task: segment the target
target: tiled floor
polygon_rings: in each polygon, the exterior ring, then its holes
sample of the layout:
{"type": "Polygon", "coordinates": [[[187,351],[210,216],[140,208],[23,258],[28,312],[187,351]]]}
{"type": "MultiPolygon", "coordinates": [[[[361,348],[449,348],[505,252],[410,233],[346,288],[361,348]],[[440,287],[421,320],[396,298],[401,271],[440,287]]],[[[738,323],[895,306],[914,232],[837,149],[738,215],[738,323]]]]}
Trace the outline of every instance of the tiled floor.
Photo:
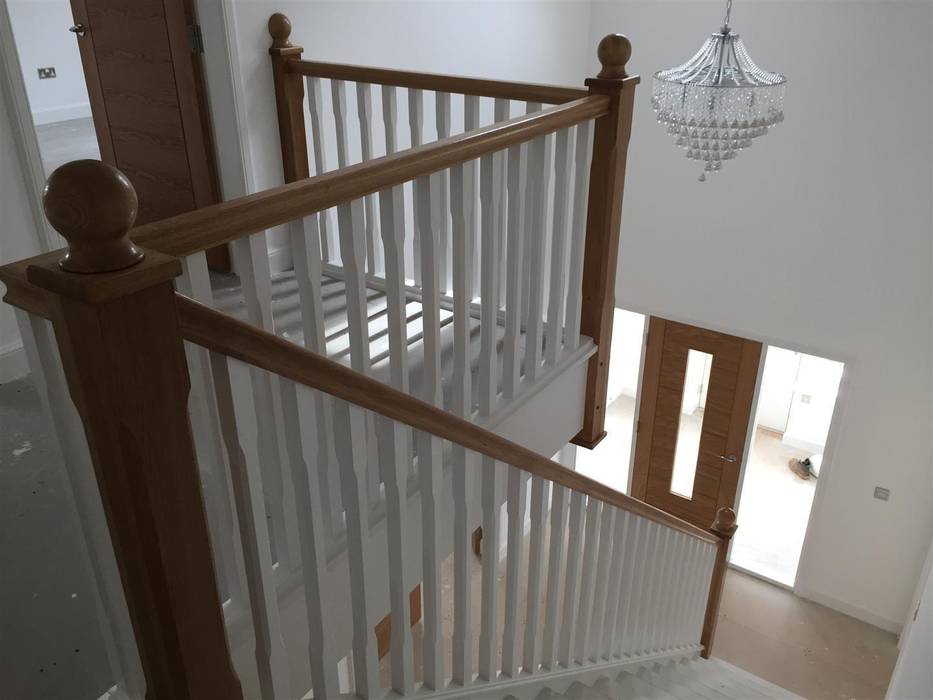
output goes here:
{"type": "Polygon", "coordinates": [[[735,571],[727,575],[713,655],[811,700],[883,698],[893,670],[897,655],[896,639],[894,635],[812,602],[800,598],[784,589],[735,571]]]}
{"type": "Polygon", "coordinates": [[[768,430],[757,428],[751,455],[742,488],[738,512],[738,529],[734,538],[730,559],[733,564],[789,586],[793,586],[815,490],[816,479],[801,480],[788,469],[788,461],[792,458],[805,458],[809,453],[783,444],[779,435],[768,430]]]}
{"type": "Polygon", "coordinates": [[[57,167],[72,160],[89,159],[100,159],[100,153],[92,119],[88,117],[40,125],[36,129],[44,169],[48,175],[57,167]]]}

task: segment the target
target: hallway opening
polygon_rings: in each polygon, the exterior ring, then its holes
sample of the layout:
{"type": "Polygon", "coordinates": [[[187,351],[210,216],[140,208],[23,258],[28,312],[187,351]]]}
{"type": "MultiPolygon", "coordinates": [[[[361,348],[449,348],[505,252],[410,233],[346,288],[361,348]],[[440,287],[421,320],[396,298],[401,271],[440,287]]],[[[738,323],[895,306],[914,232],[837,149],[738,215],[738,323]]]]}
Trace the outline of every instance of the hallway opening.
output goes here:
{"type": "Polygon", "coordinates": [[[770,345],[767,350],[746,468],[741,486],[737,511],[739,528],[734,538],[730,558],[731,565],[787,587],[794,586],[796,575],[844,368],[843,363],[770,345]]]}

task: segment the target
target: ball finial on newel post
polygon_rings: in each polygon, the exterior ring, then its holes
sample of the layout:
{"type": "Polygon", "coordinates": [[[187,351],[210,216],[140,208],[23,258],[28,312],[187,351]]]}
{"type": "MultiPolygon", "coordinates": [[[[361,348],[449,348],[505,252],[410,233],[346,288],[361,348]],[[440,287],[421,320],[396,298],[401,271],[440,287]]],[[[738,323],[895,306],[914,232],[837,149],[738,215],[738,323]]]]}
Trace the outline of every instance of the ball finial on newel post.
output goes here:
{"type": "Polygon", "coordinates": [[[144,253],[132,243],[128,236],[138,213],[138,201],[136,192],[126,175],[114,167],[96,160],[80,160],[63,164],[50,175],[43,193],[43,206],[48,221],[68,242],[67,254],[60,260],[60,267],[69,272],[92,273],[111,272],[129,267],[143,260],[144,253]]]}
{"type": "Polygon", "coordinates": [[[723,537],[731,537],[737,528],[737,516],[734,510],[729,507],[725,507],[718,510],[713,524],[711,530],[723,537]]]}
{"type": "Polygon", "coordinates": [[[625,65],[631,56],[632,48],[629,39],[621,34],[609,34],[600,41],[597,50],[597,55],[602,67],[597,77],[603,79],[622,79],[628,77],[625,71],[625,65]]]}
{"type": "Polygon", "coordinates": [[[289,40],[292,29],[291,23],[288,17],[281,13],[275,13],[269,17],[268,26],[268,31],[273,40],[272,48],[290,48],[292,45],[289,40]]]}

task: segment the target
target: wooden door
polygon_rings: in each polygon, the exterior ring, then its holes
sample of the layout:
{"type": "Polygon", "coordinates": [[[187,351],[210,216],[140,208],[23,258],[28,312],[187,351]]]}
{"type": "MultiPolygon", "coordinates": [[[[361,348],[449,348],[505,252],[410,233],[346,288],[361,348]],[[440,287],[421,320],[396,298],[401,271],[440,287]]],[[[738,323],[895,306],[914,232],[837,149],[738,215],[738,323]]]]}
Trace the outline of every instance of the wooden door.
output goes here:
{"type": "MultiPolygon", "coordinates": [[[[202,79],[200,32],[194,16],[192,0],[70,0],[102,160],[117,167],[129,177],[139,195],[138,225],[219,202],[208,109],[202,79]]],[[[226,247],[211,255],[213,263],[223,265],[226,247]]]]}
{"type": "Polygon", "coordinates": [[[644,364],[632,483],[632,495],[700,527],[709,529],[719,508],[734,506],[742,458],[744,453],[762,347],[758,342],[652,317],[650,321],[644,364]]]}

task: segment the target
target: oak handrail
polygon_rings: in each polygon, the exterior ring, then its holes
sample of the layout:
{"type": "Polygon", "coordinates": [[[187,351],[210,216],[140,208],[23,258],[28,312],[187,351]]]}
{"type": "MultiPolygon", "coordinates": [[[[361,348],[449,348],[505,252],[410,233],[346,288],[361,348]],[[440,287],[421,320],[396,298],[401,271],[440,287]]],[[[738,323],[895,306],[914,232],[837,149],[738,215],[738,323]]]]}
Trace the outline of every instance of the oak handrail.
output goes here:
{"type": "Polygon", "coordinates": [[[607,113],[610,99],[603,95],[586,97],[530,114],[344,168],[189,212],[134,228],[129,234],[133,242],[166,254],[183,257],[227,243],[247,235],[294,220],[420,177],[597,117],[607,113]]]}
{"type": "Polygon", "coordinates": [[[565,86],[507,81],[423,72],[406,71],[348,64],[300,60],[287,62],[287,71],[305,76],[372,84],[384,85],[440,92],[550,104],[560,104],[586,97],[588,93],[587,89],[565,86]]]}
{"type": "Polygon", "coordinates": [[[284,339],[176,293],[176,305],[182,336],[188,341],[276,374],[459,445],[601,501],[713,544],[720,541],[714,534],[571,470],[550,459],[481,427],[284,339]]]}

